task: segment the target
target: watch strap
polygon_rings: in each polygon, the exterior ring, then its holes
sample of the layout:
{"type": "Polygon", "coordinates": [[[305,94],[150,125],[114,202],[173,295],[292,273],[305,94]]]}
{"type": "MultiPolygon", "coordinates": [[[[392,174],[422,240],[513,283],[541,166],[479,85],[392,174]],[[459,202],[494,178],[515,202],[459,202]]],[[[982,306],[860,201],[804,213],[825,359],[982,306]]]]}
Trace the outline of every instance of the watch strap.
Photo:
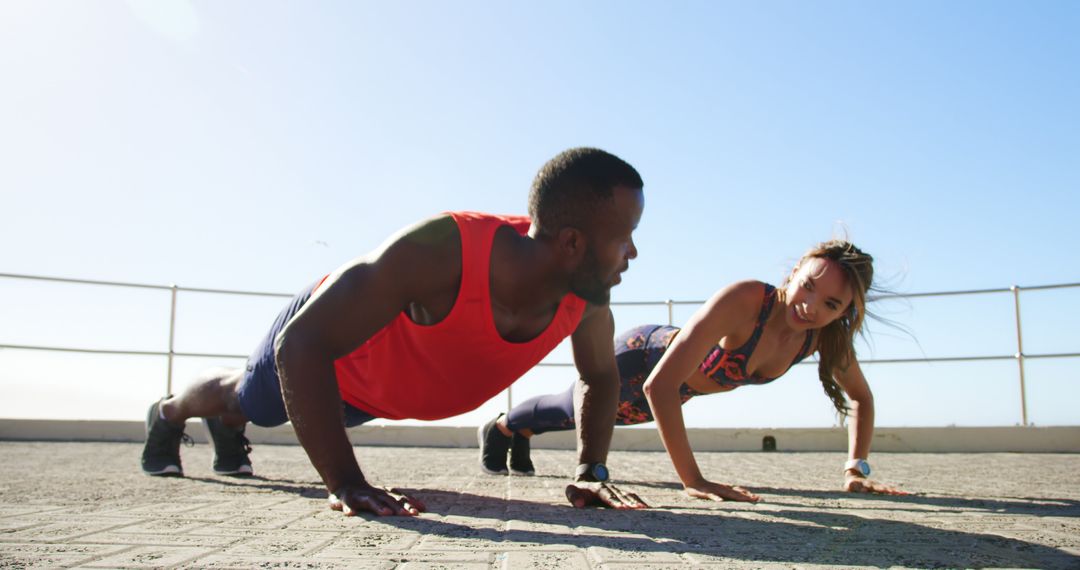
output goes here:
{"type": "Polygon", "coordinates": [[[576,479],[580,481],[593,482],[605,482],[609,479],[607,467],[602,463],[583,463],[578,465],[576,472],[576,479]]]}
{"type": "Polygon", "coordinates": [[[851,459],[846,462],[844,468],[845,472],[851,470],[855,470],[864,476],[869,476],[871,470],[869,464],[865,459],[859,458],[851,459]]]}

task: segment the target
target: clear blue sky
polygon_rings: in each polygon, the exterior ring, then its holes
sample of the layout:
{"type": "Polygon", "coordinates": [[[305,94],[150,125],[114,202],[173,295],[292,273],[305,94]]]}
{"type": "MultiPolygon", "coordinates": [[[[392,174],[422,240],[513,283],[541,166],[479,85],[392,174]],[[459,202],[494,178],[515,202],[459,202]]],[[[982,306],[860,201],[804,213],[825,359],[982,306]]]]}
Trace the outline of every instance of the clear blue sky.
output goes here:
{"type": "MultiPolygon", "coordinates": [[[[389,233],[420,218],[452,208],[522,213],[531,177],[543,162],[567,146],[600,146],[635,164],[646,182],[646,211],[637,238],[641,255],[614,294],[614,300],[702,299],[732,280],[755,278],[776,282],[807,247],[842,231],[878,259],[877,272],[902,292],[1078,282],[1076,217],[1080,209],[1080,8],[1076,2],[464,2],[36,2],[11,0],[0,4],[0,272],[290,292],[381,242],[389,233]]],[[[161,294],[0,282],[11,306],[0,310],[0,342],[162,350],[169,302],[161,294]]],[[[884,425],[1001,424],[1019,422],[1015,364],[875,366],[868,370],[884,425]]],[[[0,350],[0,386],[9,394],[0,416],[22,415],[56,390],[75,395],[57,414],[138,418],[162,377],[160,360],[29,354],[0,350]]],[[[1002,296],[917,302],[882,308],[913,330],[919,343],[878,326],[873,357],[1015,353],[1011,298],[1002,296]]],[[[829,425],[829,407],[808,368],[775,383],[697,402],[688,414],[698,425],[829,425]]],[[[262,304],[188,296],[181,303],[178,350],[247,353],[271,320],[278,301],[262,304]]],[[[1079,289],[1025,297],[1027,352],[1078,352],[1079,289]]],[[[1080,360],[1032,363],[1029,381],[1035,423],[1078,423],[1080,414],[1059,404],[1080,397],[1080,360]]],[[[521,383],[522,396],[560,388],[570,380],[565,370],[521,383]]],[[[617,313],[618,329],[667,318],[661,311],[617,313]]],[[[177,370],[181,376],[212,362],[186,361],[177,370]]]]}

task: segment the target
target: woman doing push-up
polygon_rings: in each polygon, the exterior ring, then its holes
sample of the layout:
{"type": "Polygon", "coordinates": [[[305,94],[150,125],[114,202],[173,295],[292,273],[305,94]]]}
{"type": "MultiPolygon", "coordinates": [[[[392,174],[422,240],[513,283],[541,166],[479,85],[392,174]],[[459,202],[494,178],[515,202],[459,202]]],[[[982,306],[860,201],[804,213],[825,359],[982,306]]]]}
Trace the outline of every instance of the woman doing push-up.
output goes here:
{"type": "MultiPolygon", "coordinates": [[[[688,496],[716,500],[759,501],[759,497],[745,488],[710,481],[702,474],[694,458],[680,406],[695,396],[729,391],[744,385],[771,383],[814,352],[818,353],[818,376],[835,409],[843,416],[849,416],[849,459],[842,467],[845,491],[907,494],[869,479],[868,459],[874,423],[874,405],[871,391],[857,361],[852,341],[863,328],[867,298],[873,279],[873,258],[847,241],[835,240],[822,243],[804,254],[780,288],[758,281],[739,281],[719,291],[695,313],[684,328],[648,324],[627,331],[614,340],[621,385],[616,424],[633,425],[655,420],[662,440],[688,496]]],[[[521,403],[480,428],[481,466],[486,473],[506,474],[508,449],[511,471],[529,476],[535,472],[529,455],[529,437],[547,432],[574,429],[574,384],[563,393],[536,397],[521,403]]]]}

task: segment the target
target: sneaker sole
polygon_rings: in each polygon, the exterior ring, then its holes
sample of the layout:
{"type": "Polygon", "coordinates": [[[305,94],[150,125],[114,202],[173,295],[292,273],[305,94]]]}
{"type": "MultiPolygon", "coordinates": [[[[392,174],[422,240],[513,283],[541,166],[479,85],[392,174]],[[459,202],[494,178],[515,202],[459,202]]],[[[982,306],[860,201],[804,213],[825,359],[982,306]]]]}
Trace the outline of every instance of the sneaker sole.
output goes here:
{"type": "Polygon", "coordinates": [[[514,469],[510,469],[510,474],[518,476],[535,476],[535,471],[519,471],[514,469]]]}
{"type": "Polygon", "coordinates": [[[143,473],[148,476],[169,477],[183,477],[183,471],[178,467],[174,465],[171,465],[157,471],[150,471],[143,468],[143,473]]]}
{"type": "Polygon", "coordinates": [[[253,469],[248,465],[244,465],[235,470],[224,471],[216,469],[213,469],[214,473],[223,476],[246,477],[253,476],[253,469]]]}
{"type": "Polygon", "coordinates": [[[484,435],[484,431],[486,424],[480,426],[477,431],[479,451],[479,464],[483,472],[489,475],[500,475],[504,476],[509,474],[507,470],[491,470],[483,463],[484,435]]]}

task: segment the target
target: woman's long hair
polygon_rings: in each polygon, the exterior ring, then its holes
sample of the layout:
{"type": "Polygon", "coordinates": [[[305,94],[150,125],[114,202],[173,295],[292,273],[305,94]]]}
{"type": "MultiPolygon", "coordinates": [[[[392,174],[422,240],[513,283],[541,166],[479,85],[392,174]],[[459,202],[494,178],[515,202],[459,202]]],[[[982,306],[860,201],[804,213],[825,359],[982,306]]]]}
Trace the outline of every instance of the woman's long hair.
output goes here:
{"type": "Polygon", "coordinates": [[[842,269],[852,289],[853,295],[852,302],[840,317],[818,331],[818,348],[819,358],[818,375],[825,392],[842,418],[847,416],[850,409],[843,391],[835,379],[836,373],[845,371],[855,360],[854,338],[856,334],[863,334],[867,297],[873,283],[873,257],[847,241],[835,239],[817,245],[804,254],[793,271],[778,290],[782,300],[787,286],[795,272],[806,262],[814,258],[832,260],[842,269]]]}

